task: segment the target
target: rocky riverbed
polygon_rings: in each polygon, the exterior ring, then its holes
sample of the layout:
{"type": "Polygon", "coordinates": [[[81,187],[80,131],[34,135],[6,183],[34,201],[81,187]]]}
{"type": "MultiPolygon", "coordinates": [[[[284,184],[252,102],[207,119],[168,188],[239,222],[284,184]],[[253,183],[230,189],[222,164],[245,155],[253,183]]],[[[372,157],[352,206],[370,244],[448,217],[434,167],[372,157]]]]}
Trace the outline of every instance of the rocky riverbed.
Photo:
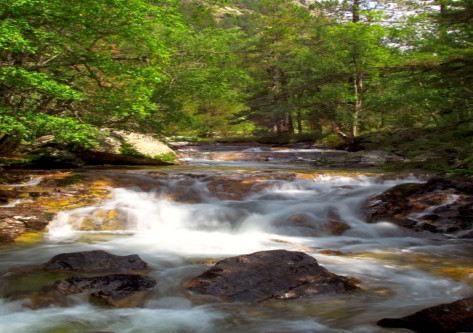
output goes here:
{"type": "Polygon", "coordinates": [[[148,168],[91,168],[63,171],[22,171],[3,173],[0,194],[0,239],[4,245],[0,247],[0,330],[9,329],[18,332],[90,332],[95,331],[124,332],[282,332],[403,332],[400,326],[422,332],[421,327],[434,327],[440,319],[445,332],[457,332],[459,328],[448,321],[468,321],[469,297],[473,287],[470,233],[471,193],[469,180],[454,180],[411,175],[385,175],[375,171],[311,170],[305,160],[280,152],[262,158],[257,150],[252,161],[235,154],[237,160],[186,160],[192,165],[148,168]],[[458,312],[458,316],[436,316],[446,307],[413,314],[420,310],[455,301],[447,309],[458,312]]]}

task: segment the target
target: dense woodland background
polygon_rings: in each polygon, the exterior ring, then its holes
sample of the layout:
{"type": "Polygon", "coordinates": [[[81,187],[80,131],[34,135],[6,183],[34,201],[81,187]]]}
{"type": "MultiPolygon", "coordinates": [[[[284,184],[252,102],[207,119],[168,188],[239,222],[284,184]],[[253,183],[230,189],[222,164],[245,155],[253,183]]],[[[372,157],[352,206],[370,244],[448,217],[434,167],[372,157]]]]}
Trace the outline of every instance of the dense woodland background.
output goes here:
{"type": "Polygon", "coordinates": [[[306,139],[327,143],[344,141],[349,143],[375,132],[394,139],[409,130],[408,140],[412,146],[412,135],[428,137],[420,145],[441,147],[456,156],[456,167],[473,169],[472,140],[473,82],[473,4],[472,0],[400,1],[374,1],[352,0],[339,1],[241,0],[218,1],[202,0],[0,0],[0,153],[8,154],[20,145],[30,144],[43,135],[53,134],[55,142],[86,148],[94,145],[96,138],[107,133],[100,128],[117,128],[163,136],[213,137],[248,136],[306,139]]]}

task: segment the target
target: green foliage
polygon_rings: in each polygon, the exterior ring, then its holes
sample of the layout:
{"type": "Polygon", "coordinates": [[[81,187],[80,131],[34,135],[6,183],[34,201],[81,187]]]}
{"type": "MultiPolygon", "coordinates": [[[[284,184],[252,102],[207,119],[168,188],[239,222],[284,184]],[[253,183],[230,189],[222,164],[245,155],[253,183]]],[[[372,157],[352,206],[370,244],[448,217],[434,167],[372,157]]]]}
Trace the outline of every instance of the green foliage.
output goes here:
{"type": "Polygon", "coordinates": [[[165,162],[170,162],[172,163],[176,161],[176,157],[175,153],[171,152],[167,152],[169,153],[158,154],[160,155],[156,155],[152,158],[154,159],[165,162]]]}
{"type": "MultiPolygon", "coordinates": [[[[53,135],[55,142],[85,147],[93,146],[101,127],[168,135],[183,134],[204,137],[220,137],[258,135],[265,142],[283,143],[288,141],[321,139],[326,144],[334,145],[357,136],[383,130],[437,128],[449,134],[435,143],[439,148],[454,143],[462,159],[466,159],[464,147],[471,143],[471,136],[451,133],[447,127],[458,123],[462,128],[471,128],[473,109],[473,36],[471,26],[471,0],[441,0],[442,7],[432,11],[429,4],[399,0],[393,10],[380,1],[376,7],[352,0],[319,1],[309,6],[289,0],[159,0],[76,0],[0,0],[0,152],[6,141],[25,144],[45,135],[53,135]],[[413,13],[401,18],[402,10],[413,13]]],[[[137,156],[131,147],[122,147],[123,153],[137,156]]],[[[389,144],[383,149],[393,152],[396,147],[389,144]]],[[[422,151],[412,143],[411,151],[422,151]]],[[[429,147],[434,145],[414,139],[429,147]]],[[[471,163],[465,160],[465,171],[471,163]]]]}
{"type": "Polygon", "coordinates": [[[322,144],[327,147],[336,147],[341,145],[344,143],[343,140],[338,137],[335,133],[331,133],[331,134],[325,136],[321,139],[318,142],[322,144]]]}
{"type": "Polygon", "coordinates": [[[123,127],[139,130],[143,121],[150,123],[159,107],[150,100],[156,88],[163,80],[162,65],[168,60],[171,49],[160,41],[159,35],[165,31],[183,29],[175,1],[160,1],[158,5],[142,0],[109,0],[105,1],[85,0],[73,1],[47,0],[0,0],[0,90],[0,117],[4,120],[0,128],[0,134],[6,134],[16,140],[31,141],[44,134],[54,134],[56,141],[67,143],[80,143],[87,147],[93,144],[94,126],[123,127]]]}

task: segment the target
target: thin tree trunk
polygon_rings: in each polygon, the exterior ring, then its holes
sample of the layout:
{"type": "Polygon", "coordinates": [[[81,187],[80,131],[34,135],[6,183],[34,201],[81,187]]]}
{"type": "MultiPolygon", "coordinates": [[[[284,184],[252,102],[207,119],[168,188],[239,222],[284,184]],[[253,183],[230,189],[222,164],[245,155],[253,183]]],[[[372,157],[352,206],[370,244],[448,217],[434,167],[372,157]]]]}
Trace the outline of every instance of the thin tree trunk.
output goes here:
{"type": "MultiPolygon", "coordinates": [[[[352,134],[351,132],[352,137],[358,136],[359,132],[360,118],[360,114],[362,110],[363,103],[362,99],[363,85],[363,80],[362,75],[359,71],[358,66],[358,54],[356,46],[353,46],[353,56],[354,72],[352,80],[353,84],[353,91],[355,98],[355,103],[353,107],[353,115],[352,134]]],[[[352,22],[357,24],[360,20],[360,15],[359,17],[360,9],[360,0],[353,0],[352,11],[352,22]]]]}
{"type": "Polygon", "coordinates": [[[355,105],[354,103],[353,117],[352,136],[354,137],[358,136],[359,132],[360,120],[360,114],[362,110],[363,104],[362,96],[363,88],[363,78],[361,74],[357,73],[355,73],[354,81],[353,86],[354,84],[355,105]]]}
{"type": "Polygon", "coordinates": [[[298,133],[301,134],[302,134],[302,116],[300,111],[298,111],[297,114],[297,119],[298,133]]]}
{"type": "Polygon", "coordinates": [[[287,112],[279,119],[278,120],[276,124],[277,130],[277,134],[293,134],[294,130],[293,121],[291,113],[287,112]]]}

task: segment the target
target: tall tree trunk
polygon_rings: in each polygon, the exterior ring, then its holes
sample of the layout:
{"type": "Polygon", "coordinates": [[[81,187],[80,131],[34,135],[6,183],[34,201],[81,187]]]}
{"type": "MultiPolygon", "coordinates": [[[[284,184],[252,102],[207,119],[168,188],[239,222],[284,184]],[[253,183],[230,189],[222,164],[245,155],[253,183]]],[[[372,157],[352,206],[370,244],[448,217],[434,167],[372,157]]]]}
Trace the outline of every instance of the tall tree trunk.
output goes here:
{"type": "Polygon", "coordinates": [[[277,134],[293,134],[294,130],[293,121],[291,113],[287,112],[277,120],[277,134]]]}
{"type": "Polygon", "coordinates": [[[300,111],[298,111],[297,114],[297,120],[298,134],[302,134],[302,116],[300,111]]]}
{"type": "Polygon", "coordinates": [[[315,133],[318,136],[322,136],[322,130],[323,130],[321,121],[319,119],[315,119],[313,118],[309,120],[309,124],[311,132],[315,133]]]}
{"type": "Polygon", "coordinates": [[[285,117],[287,132],[285,133],[290,134],[294,134],[294,126],[292,114],[289,112],[287,112],[285,116],[285,117]]]}
{"type": "Polygon", "coordinates": [[[360,0],[353,0],[352,11],[352,22],[355,23],[359,22],[360,20],[359,11],[360,13],[360,0]]]}
{"type": "MultiPolygon", "coordinates": [[[[353,115],[352,134],[351,132],[352,137],[357,137],[359,132],[360,118],[360,114],[362,110],[363,103],[362,99],[363,85],[363,79],[362,75],[359,71],[358,66],[358,54],[356,44],[352,49],[353,54],[353,58],[354,72],[352,79],[353,85],[353,91],[355,98],[355,102],[353,108],[353,115]]],[[[360,14],[360,0],[353,0],[352,11],[352,23],[358,23],[360,20],[359,12],[360,14]]]]}
{"type": "MultiPolygon", "coordinates": [[[[286,89],[287,82],[287,78],[285,73],[282,69],[277,66],[271,66],[266,69],[272,80],[272,91],[274,91],[274,102],[276,105],[280,103],[287,105],[289,98],[288,93],[286,89]]],[[[281,114],[276,114],[276,126],[278,134],[294,134],[294,128],[292,116],[291,112],[285,112],[281,114]]],[[[276,64],[278,60],[276,56],[273,60],[276,64]]]]}

